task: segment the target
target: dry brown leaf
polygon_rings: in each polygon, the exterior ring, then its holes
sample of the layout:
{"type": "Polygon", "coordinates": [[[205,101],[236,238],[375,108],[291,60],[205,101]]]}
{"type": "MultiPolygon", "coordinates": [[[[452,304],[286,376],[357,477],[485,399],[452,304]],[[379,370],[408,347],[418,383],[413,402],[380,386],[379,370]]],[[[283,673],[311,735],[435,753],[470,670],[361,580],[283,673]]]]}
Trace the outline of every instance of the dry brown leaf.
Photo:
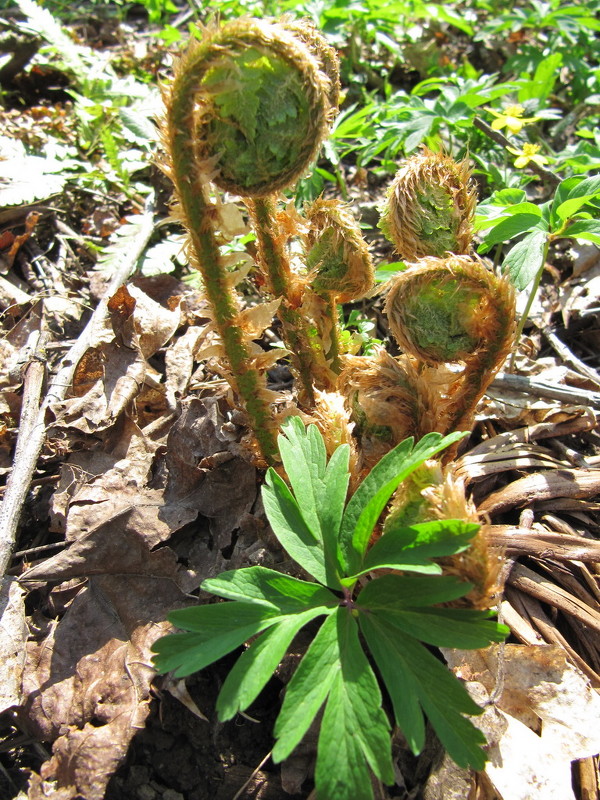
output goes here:
{"type": "Polygon", "coordinates": [[[487,735],[489,760],[486,766],[486,774],[502,800],[574,800],[571,779],[571,761],[597,754],[600,749],[600,697],[591,687],[586,677],[567,660],[561,648],[552,646],[530,647],[518,645],[505,645],[478,651],[443,651],[448,663],[458,676],[467,682],[467,687],[478,703],[483,704],[495,690],[499,679],[503,687],[502,694],[493,706],[488,706],[484,714],[472,720],[487,735]]]}
{"type": "MultiPolygon", "coordinates": [[[[111,450],[100,458],[105,471],[96,471],[93,455],[75,454],[63,468],[59,490],[53,510],[55,528],[65,527],[67,542],[82,541],[85,536],[112,519],[120,517],[125,530],[139,532],[151,548],[165,541],[175,532],[201,515],[208,518],[212,534],[220,541],[234,530],[253,505],[257,493],[255,471],[251,465],[228,452],[229,440],[220,433],[222,424],[217,405],[192,398],[183,402],[181,414],[171,428],[165,440],[154,441],[146,438],[133,421],[123,418],[108,441],[111,450]],[[220,463],[215,464],[214,455],[223,452],[220,463]],[[212,459],[206,468],[202,463],[205,459],[212,459]],[[164,444],[163,452],[157,455],[157,449],[164,444]]],[[[225,538],[221,548],[230,543],[225,538]]]]}
{"type": "Polygon", "coordinates": [[[146,371],[146,363],[139,350],[130,349],[113,342],[108,344],[102,343],[91,352],[88,350],[82,365],[83,369],[77,369],[73,389],[77,393],[85,389],[83,394],[52,405],[57,425],[74,428],[85,433],[96,433],[112,426],[118,416],[138,394],[143,384],[146,371]]]}
{"type": "Polygon", "coordinates": [[[179,400],[186,396],[190,381],[194,371],[195,356],[204,337],[204,327],[192,326],[167,349],[165,356],[166,378],[165,386],[167,400],[169,408],[175,409],[179,400]]]}
{"type": "Polygon", "coordinates": [[[45,639],[31,643],[23,684],[26,697],[22,722],[32,735],[53,743],[53,756],[31,780],[29,800],[51,797],[102,800],[108,780],[126,754],[131,739],[147,717],[153,671],[150,664],[152,642],[166,631],[166,614],[177,606],[190,604],[185,594],[198,586],[202,579],[223,566],[222,548],[231,545],[233,530],[252,531],[249,512],[257,496],[255,469],[228,451],[238,432],[222,420],[217,401],[184,400],[181,413],[169,431],[156,440],[150,439],[130,420],[123,416],[107,438],[105,454],[78,454],[64,472],[55,507],[55,523],[66,527],[67,549],[28,570],[21,578],[27,585],[58,581],[57,608],[78,588],[66,582],[87,577],[87,581],[45,639]],[[174,550],[156,546],[200,514],[209,518],[212,536],[196,536],[185,557],[191,568],[179,568],[174,550]]]}
{"type": "Polygon", "coordinates": [[[166,547],[152,553],[140,537],[124,531],[116,519],[96,531],[96,542],[91,535],[65,559],[51,559],[22,576],[24,580],[62,580],[74,575],[89,576],[88,585],[75,597],[64,616],[44,641],[31,643],[23,679],[25,727],[41,740],[54,742],[52,758],[42,766],[40,776],[33,776],[29,796],[33,800],[44,797],[63,796],[67,798],[84,797],[88,800],[101,800],[110,777],[126,754],[131,739],[144,724],[150,699],[150,684],[155,674],[150,664],[152,643],[167,630],[166,615],[170,610],[185,603],[190,576],[178,567],[173,552],[166,547]]]}
{"type": "MultiPolygon", "coordinates": [[[[111,427],[119,415],[140,395],[145,383],[150,382],[155,393],[159,383],[146,361],[172,337],[180,322],[179,306],[172,310],[153,300],[138,287],[133,285],[129,287],[122,286],[108,302],[108,315],[94,327],[94,339],[77,366],[71,391],[72,397],[51,406],[58,424],[88,433],[95,433],[111,427]]],[[[151,399],[145,397],[140,405],[159,405],[163,394],[159,391],[158,396],[151,399]]]]}

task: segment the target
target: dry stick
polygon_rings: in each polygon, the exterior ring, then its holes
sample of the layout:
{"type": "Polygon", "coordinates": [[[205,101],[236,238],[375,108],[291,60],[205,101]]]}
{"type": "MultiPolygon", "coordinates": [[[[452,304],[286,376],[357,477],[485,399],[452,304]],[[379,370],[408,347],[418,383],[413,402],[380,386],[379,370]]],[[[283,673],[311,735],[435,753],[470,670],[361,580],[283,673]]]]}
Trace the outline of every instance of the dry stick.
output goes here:
{"type": "Polygon", "coordinates": [[[590,367],[573,354],[567,346],[553,331],[548,328],[545,328],[541,331],[549,343],[566,364],[578,372],[586,377],[596,385],[600,387],[600,375],[597,371],[590,367]]]}
{"type": "Polygon", "coordinates": [[[42,403],[40,399],[45,366],[43,362],[34,359],[28,366],[25,375],[24,407],[21,416],[19,433],[13,468],[7,482],[6,489],[0,511],[0,577],[4,575],[10,562],[22,507],[28,492],[33,474],[46,436],[45,415],[51,403],[63,400],[71,383],[78,363],[92,343],[96,327],[105,316],[109,299],[124,284],[134,271],[138,260],[146,247],[154,228],[150,204],[146,208],[144,224],[129,253],[120,263],[105,293],[84,330],[75,343],[65,355],[42,403]]]}
{"type": "Polygon", "coordinates": [[[45,428],[40,406],[43,384],[46,368],[44,346],[47,333],[36,333],[37,339],[34,345],[31,359],[24,370],[23,391],[23,401],[20,422],[20,428],[17,441],[14,466],[8,478],[3,502],[0,508],[0,579],[3,577],[10,563],[22,507],[25,500],[45,436],[45,428]]]}
{"type": "MultiPolygon", "coordinates": [[[[510,147],[514,144],[501,133],[492,129],[489,125],[476,116],[473,121],[474,126],[484,133],[495,142],[506,148],[510,147]]],[[[531,160],[526,167],[548,182],[554,187],[558,186],[561,182],[561,178],[551,171],[540,166],[531,160]]]]}
{"type": "Polygon", "coordinates": [[[487,389],[507,389],[536,396],[559,400],[578,405],[587,405],[594,408],[600,408],[600,392],[596,392],[567,386],[562,386],[545,381],[511,374],[500,371],[487,389]]]}

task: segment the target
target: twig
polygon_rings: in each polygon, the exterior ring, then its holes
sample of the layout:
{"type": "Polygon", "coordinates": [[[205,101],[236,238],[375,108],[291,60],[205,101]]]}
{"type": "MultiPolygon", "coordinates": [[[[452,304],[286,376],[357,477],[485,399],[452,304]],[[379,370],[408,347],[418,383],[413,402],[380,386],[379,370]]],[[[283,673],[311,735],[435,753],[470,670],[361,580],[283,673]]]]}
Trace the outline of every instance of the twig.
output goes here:
{"type": "Polygon", "coordinates": [[[269,751],[267,754],[253,771],[249,777],[236,793],[232,799],[233,800],[239,800],[247,788],[270,757],[271,757],[272,751],[269,751]]]}
{"type": "Polygon", "coordinates": [[[487,540],[491,546],[502,548],[503,552],[518,557],[528,555],[543,559],[549,558],[570,563],[575,561],[596,563],[600,561],[600,542],[594,539],[588,539],[583,537],[566,535],[549,531],[545,532],[521,527],[505,525],[488,525],[486,529],[487,540]]]}
{"type": "Polygon", "coordinates": [[[585,405],[595,408],[600,408],[600,393],[567,386],[562,386],[533,378],[500,372],[496,376],[488,389],[508,389],[527,394],[559,400],[578,405],[585,405]]]}
{"type": "MultiPolygon", "coordinates": [[[[476,116],[473,121],[474,126],[484,133],[495,142],[506,148],[513,146],[514,142],[512,142],[499,132],[492,129],[489,125],[476,116]]],[[[562,179],[554,173],[540,166],[533,161],[530,161],[527,166],[530,170],[534,172],[549,183],[554,187],[558,186],[562,179]]]]}
{"type": "Polygon", "coordinates": [[[567,365],[586,377],[595,384],[600,387],[600,374],[572,353],[565,343],[549,328],[543,328],[542,333],[552,347],[567,365]]]}
{"type": "Polygon", "coordinates": [[[0,576],[3,576],[10,562],[22,507],[28,492],[37,461],[46,437],[45,415],[51,404],[64,399],[70,386],[78,363],[92,343],[96,328],[106,314],[108,301],[120,286],[124,284],[134,271],[138,260],[146,247],[154,229],[152,217],[152,207],[149,201],[145,210],[147,219],[126,258],[121,262],[108,287],[105,296],[98,305],[83,332],[62,359],[61,366],[51,383],[45,398],[40,404],[42,385],[46,363],[34,359],[26,368],[25,379],[24,402],[13,469],[8,479],[3,501],[0,507],[0,576]]]}
{"type": "Polygon", "coordinates": [[[52,403],[63,400],[72,382],[75,371],[79,362],[94,340],[94,336],[97,327],[105,317],[109,300],[134,272],[138,260],[144,251],[155,228],[151,213],[152,207],[149,203],[145,210],[145,221],[125,258],[120,263],[107,288],[104,296],[99,303],[85,328],[63,359],[61,365],[50,386],[45,401],[46,408],[52,403]]]}
{"type": "Polygon", "coordinates": [[[566,614],[571,615],[593,630],[600,632],[600,614],[589,606],[560,587],[521,564],[516,564],[507,580],[510,585],[566,614]]]}
{"type": "Polygon", "coordinates": [[[15,455],[14,466],[8,478],[4,497],[0,510],[0,578],[3,577],[10,563],[22,507],[25,500],[45,436],[44,414],[41,410],[41,397],[46,368],[44,347],[47,333],[35,331],[36,341],[32,342],[32,352],[29,363],[24,367],[23,392],[23,400],[15,455]]]}

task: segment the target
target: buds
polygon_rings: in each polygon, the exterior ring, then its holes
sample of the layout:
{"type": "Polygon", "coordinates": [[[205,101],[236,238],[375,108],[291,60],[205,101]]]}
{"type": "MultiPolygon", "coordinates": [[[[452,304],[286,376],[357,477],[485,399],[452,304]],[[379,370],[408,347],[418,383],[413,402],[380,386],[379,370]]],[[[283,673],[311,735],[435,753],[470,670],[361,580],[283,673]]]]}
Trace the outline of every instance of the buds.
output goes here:
{"type": "Polygon", "coordinates": [[[472,221],[476,201],[474,188],[471,183],[467,161],[455,162],[452,158],[425,150],[421,153],[408,159],[398,172],[389,190],[387,204],[383,211],[380,225],[386,236],[393,242],[400,257],[405,260],[412,261],[427,256],[443,257],[446,253],[467,254],[470,249],[472,237],[472,221]]]}
{"type": "Polygon", "coordinates": [[[309,286],[318,294],[334,294],[337,301],[343,303],[360,298],[372,288],[374,281],[374,270],[372,260],[358,224],[346,208],[338,201],[319,198],[307,209],[306,218],[310,227],[307,239],[308,250],[306,259],[309,270],[309,286]]]}

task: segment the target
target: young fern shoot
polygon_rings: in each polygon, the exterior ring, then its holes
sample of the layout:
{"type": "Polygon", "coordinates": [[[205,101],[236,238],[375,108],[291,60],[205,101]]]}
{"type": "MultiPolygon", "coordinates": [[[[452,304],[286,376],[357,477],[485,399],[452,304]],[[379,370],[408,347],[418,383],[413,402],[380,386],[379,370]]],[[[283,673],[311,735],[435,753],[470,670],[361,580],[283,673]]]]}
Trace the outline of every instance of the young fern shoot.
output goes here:
{"type": "MultiPolygon", "coordinates": [[[[179,62],[172,85],[166,94],[166,119],[163,136],[179,207],[178,213],[188,231],[192,264],[201,272],[217,330],[220,335],[232,385],[241,399],[265,462],[272,463],[277,452],[275,430],[263,376],[253,362],[251,343],[244,334],[238,305],[221,258],[218,239],[219,207],[210,200],[210,184],[249,199],[269,197],[298,180],[315,156],[325,134],[331,114],[332,84],[308,45],[281,24],[243,18],[219,27],[205,28],[201,42],[193,42],[179,62]]],[[[288,330],[297,321],[287,295],[286,267],[280,258],[271,266],[270,281],[273,290],[283,290],[284,319],[288,330]]],[[[304,364],[298,371],[303,375],[307,371],[304,364]]]]}

